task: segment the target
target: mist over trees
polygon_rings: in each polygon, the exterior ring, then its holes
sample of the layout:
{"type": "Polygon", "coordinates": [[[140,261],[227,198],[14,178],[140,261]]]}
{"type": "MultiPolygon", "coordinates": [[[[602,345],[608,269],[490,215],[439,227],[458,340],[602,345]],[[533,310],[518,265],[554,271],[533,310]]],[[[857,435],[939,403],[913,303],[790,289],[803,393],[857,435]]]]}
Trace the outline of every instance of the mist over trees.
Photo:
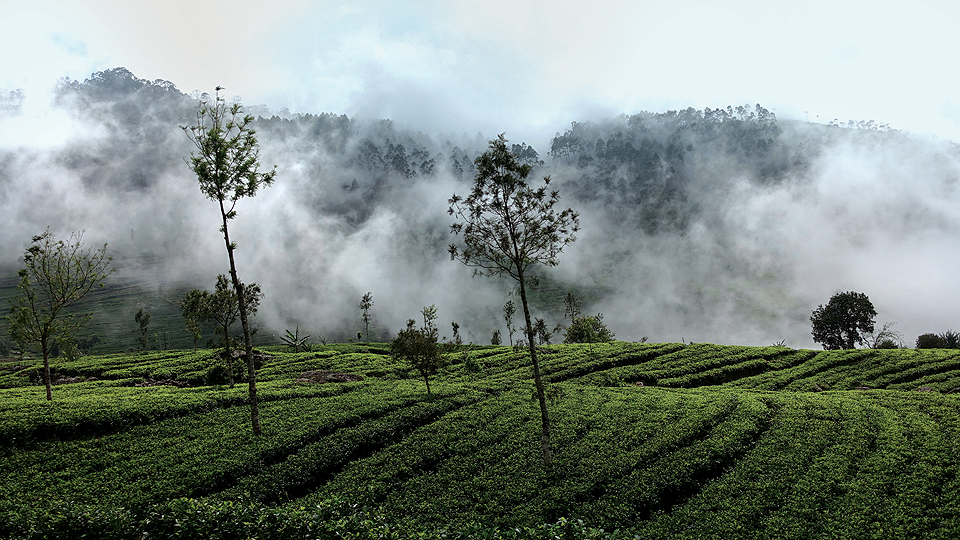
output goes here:
{"type": "MultiPolygon", "coordinates": [[[[531,297],[531,315],[553,325],[563,320],[563,296],[575,289],[586,313],[600,313],[618,339],[763,344],[784,339],[792,346],[811,346],[809,311],[837,290],[869,289],[878,311],[897,321],[907,340],[932,329],[952,327],[960,314],[955,306],[940,305],[956,255],[938,259],[960,229],[960,162],[956,145],[923,139],[868,122],[838,121],[828,125],[783,120],[760,104],[642,113],[572,122],[543,147],[523,143],[521,134],[507,133],[512,151],[540,177],[550,175],[566,204],[579,210],[584,231],[560,267],[540,272],[541,288],[531,297]],[[891,256],[901,265],[897,272],[883,270],[891,256]],[[925,286],[902,279],[924,275],[925,286]]],[[[427,134],[380,119],[325,112],[302,114],[245,103],[243,111],[253,115],[264,163],[277,164],[284,178],[257,198],[230,227],[242,241],[237,263],[265,292],[257,320],[262,336],[299,325],[306,333],[344,340],[367,328],[357,316],[357,298],[377,289],[377,323],[395,336],[413,309],[433,303],[461,325],[464,342],[487,343],[495,330],[504,331],[503,303],[510,291],[506,284],[471,280],[470,271],[448,262],[446,196],[465,190],[475,175],[474,163],[493,134],[427,134]]],[[[182,161],[192,148],[178,128],[194,119],[199,93],[185,94],[169,81],[140,79],[122,67],[94,74],[86,81],[63,80],[55,87],[47,121],[55,123],[48,142],[0,146],[0,219],[7,232],[0,240],[0,266],[15,269],[25,239],[49,224],[55,232],[85,228],[92,240],[111,243],[116,280],[179,281],[196,288],[223,271],[222,245],[210,231],[219,226],[182,161]]],[[[45,98],[5,92],[0,123],[25,114],[20,102],[45,98]]]]}

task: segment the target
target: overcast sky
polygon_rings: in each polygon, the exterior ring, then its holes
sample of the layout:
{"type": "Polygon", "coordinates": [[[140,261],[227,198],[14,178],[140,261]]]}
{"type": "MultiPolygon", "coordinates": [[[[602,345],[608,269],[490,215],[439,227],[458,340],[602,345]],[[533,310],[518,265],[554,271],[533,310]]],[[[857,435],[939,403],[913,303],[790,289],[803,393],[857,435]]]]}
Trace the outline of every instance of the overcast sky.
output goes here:
{"type": "Polygon", "coordinates": [[[335,112],[363,118],[390,118],[400,124],[438,134],[508,133],[509,138],[542,145],[571,121],[640,111],[759,103],[784,118],[819,120],[873,120],[906,130],[960,141],[960,68],[960,3],[951,0],[774,2],[754,0],[710,2],[692,0],[583,2],[506,0],[413,2],[275,0],[269,3],[244,0],[0,0],[0,88],[26,90],[28,107],[42,108],[58,78],[86,79],[93,71],[124,66],[140,78],[169,80],[186,92],[224,86],[229,96],[240,96],[244,102],[299,112],[335,112]]]}

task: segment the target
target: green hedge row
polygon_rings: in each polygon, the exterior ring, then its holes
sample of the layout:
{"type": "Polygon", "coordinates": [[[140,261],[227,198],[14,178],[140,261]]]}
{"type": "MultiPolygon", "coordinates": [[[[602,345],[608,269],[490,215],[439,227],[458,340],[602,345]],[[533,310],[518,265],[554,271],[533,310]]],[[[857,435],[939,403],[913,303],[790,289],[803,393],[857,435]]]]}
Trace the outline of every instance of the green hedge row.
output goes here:
{"type": "Polygon", "coordinates": [[[101,540],[124,540],[149,538],[159,540],[549,540],[625,540],[635,538],[631,533],[618,531],[607,532],[586,526],[582,521],[560,519],[555,522],[527,527],[498,528],[474,523],[461,529],[420,531],[386,519],[375,511],[338,501],[328,501],[309,507],[274,508],[241,501],[210,501],[191,499],[176,499],[161,504],[135,510],[123,507],[115,508],[68,504],[53,511],[37,513],[0,510],[0,535],[11,540],[74,540],[86,538],[101,540]]]}

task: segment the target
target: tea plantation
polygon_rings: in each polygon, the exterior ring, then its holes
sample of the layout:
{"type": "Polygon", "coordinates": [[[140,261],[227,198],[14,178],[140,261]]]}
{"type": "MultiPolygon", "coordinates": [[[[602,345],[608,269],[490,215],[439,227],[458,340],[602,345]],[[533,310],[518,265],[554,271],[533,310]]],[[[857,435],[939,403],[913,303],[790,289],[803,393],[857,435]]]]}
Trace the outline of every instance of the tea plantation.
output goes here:
{"type": "Polygon", "coordinates": [[[393,360],[384,344],[329,345],[298,353],[265,346],[258,375],[264,436],[251,435],[245,384],[224,385],[222,365],[211,350],[93,356],[54,365],[61,382],[49,403],[37,382],[37,362],[0,362],[0,538],[399,538],[670,538],[960,538],[960,397],[960,350],[809,351],[782,347],[617,343],[546,346],[543,364],[553,423],[554,464],[549,469],[540,464],[540,421],[527,354],[508,347],[466,347],[446,353],[450,363],[432,382],[432,397],[415,371],[393,360]],[[363,380],[319,383],[311,371],[359,375],[363,380]]]}

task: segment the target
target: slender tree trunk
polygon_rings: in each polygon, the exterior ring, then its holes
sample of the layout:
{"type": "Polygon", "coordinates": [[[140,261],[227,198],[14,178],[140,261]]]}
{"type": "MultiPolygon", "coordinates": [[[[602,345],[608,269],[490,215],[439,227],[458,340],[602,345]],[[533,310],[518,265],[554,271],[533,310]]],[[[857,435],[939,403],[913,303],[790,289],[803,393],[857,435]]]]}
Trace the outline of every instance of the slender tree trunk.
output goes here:
{"type": "Polygon", "coordinates": [[[44,366],[44,376],[43,376],[46,389],[46,396],[48,401],[52,401],[52,397],[51,376],[49,360],[49,350],[45,339],[41,343],[41,351],[43,356],[44,366]]]}
{"type": "Polygon", "coordinates": [[[244,336],[245,356],[248,372],[248,397],[251,409],[251,422],[253,433],[260,436],[262,432],[260,425],[256,380],[256,372],[253,357],[251,340],[245,303],[244,288],[238,277],[235,265],[234,254],[234,247],[229,238],[227,223],[227,216],[221,200],[221,208],[224,236],[230,264],[230,273],[237,295],[240,318],[244,336]]]}
{"type": "Polygon", "coordinates": [[[542,426],[541,440],[544,465],[549,468],[552,463],[552,457],[550,445],[551,434],[550,433],[550,421],[545,397],[545,393],[540,370],[534,338],[531,321],[525,290],[525,285],[522,271],[519,275],[520,294],[525,318],[527,339],[533,365],[536,390],[541,412],[542,426]]]}
{"type": "Polygon", "coordinates": [[[425,375],[425,382],[427,387],[428,393],[428,395],[431,395],[431,390],[429,380],[429,376],[425,375]]]}
{"type": "Polygon", "coordinates": [[[229,380],[229,387],[234,389],[234,376],[231,350],[230,345],[228,327],[224,325],[224,335],[225,357],[229,380]]]}

